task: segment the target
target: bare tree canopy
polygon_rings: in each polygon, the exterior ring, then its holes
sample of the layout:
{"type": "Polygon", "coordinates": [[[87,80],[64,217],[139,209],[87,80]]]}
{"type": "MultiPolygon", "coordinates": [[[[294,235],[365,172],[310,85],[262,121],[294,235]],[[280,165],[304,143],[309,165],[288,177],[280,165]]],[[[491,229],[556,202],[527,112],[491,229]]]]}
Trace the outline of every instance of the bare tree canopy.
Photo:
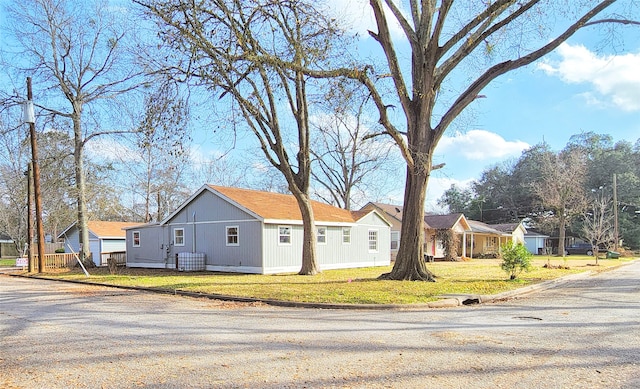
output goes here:
{"type": "Polygon", "coordinates": [[[369,100],[362,90],[341,80],[326,94],[326,113],[316,115],[312,123],[314,129],[311,153],[313,157],[312,175],[315,183],[320,188],[316,188],[316,195],[326,202],[347,209],[351,209],[353,198],[359,199],[364,204],[367,197],[380,195],[386,186],[385,181],[394,179],[392,172],[396,166],[391,161],[390,154],[393,144],[388,139],[375,136],[379,131],[377,123],[369,121],[365,109],[369,100]]]}
{"type": "Polygon", "coordinates": [[[126,24],[126,13],[104,1],[35,0],[30,2],[13,1],[8,9],[13,22],[10,28],[17,43],[14,54],[25,60],[12,62],[12,66],[21,74],[33,75],[39,92],[36,96],[37,106],[55,120],[71,121],[73,130],[74,158],[78,222],[82,259],[88,256],[87,202],[85,182],[86,176],[83,153],[86,143],[94,137],[108,133],[119,133],[129,131],[120,127],[115,129],[104,129],[102,125],[107,105],[113,110],[117,99],[143,85],[144,75],[134,63],[135,56],[128,40],[131,26],[126,24]]]}
{"type": "Polygon", "coordinates": [[[559,240],[558,253],[564,256],[565,250],[565,237],[567,224],[574,218],[583,215],[587,205],[584,187],[587,170],[587,157],[581,149],[570,149],[557,153],[544,153],[540,162],[541,177],[534,190],[545,209],[551,210],[547,220],[559,230],[559,240]]]}
{"type": "Polygon", "coordinates": [[[172,51],[165,66],[176,77],[181,77],[190,82],[203,85],[218,93],[218,100],[235,104],[246,125],[255,136],[267,160],[285,177],[290,191],[297,200],[302,216],[304,231],[301,274],[314,274],[319,271],[316,261],[316,231],[309,193],[311,172],[309,115],[310,93],[315,87],[301,69],[320,68],[328,62],[328,56],[338,34],[331,20],[309,3],[301,1],[272,1],[212,0],[189,2],[175,0],[135,1],[156,18],[162,40],[172,51]]]}

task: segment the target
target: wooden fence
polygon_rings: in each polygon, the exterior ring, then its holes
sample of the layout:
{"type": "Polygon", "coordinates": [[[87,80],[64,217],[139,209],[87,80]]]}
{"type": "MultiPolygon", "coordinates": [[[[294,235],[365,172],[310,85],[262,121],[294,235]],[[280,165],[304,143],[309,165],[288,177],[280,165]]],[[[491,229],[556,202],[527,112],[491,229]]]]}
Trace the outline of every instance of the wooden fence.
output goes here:
{"type": "MultiPolygon", "coordinates": [[[[77,265],[77,261],[76,256],[72,253],[59,253],[55,254],[45,254],[45,269],[54,269],[71,268],[77,265]]],[[[33,257],[37,268],[38,259],[37,255],[33,257]]]]}
{"type": "Polygon", "coordinates": [[[108,259],[110,258],[114,259],[117,266],[125,266],[126,264],[126,254],[125,250],[120,252],[107,252],[101,253],[101,259],[100,266],[107,266],[108,264],[108,259]]]}
{"type": "MultiPolygon", "coordinates": [[[[77,259],[75,254],[71,253],[58,253],[54,254],[45,254],[45,269],[57,269],[72,268],[77,266],[77,259]]],[[[101,253],[101,259],[100,266],[108,266],[108,258],[113,258],[116,262],[117,266],[126,266],[126,252],[122,251],[123,252],[107,252],[101,253]]],[[[38,266],[38,255],[34,254],[34,261],[36,270],[38,266]]]]}

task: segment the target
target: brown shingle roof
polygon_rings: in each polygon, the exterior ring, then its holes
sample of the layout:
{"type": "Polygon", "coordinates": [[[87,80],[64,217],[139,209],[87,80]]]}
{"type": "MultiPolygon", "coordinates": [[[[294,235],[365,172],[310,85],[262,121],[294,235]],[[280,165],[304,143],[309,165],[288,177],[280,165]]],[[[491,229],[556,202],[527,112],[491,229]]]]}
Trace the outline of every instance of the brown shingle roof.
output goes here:
{"type": "MultiPolygon", "coordinates": [[[[302,220],[301,215],[297,201],[293,195],[267,192],[245,189],[208,185],[212,189],[264,219],[287,220],[302,220]]],[[[316,222],[345,222],[352,223],[365,215],[358,212],[353,212],[319,202],[311,200],[312,207],[314,214],[314,218],[316,222]]]]}
{"type": "Polygon", "coordinates": [[[462,217],[462,213],[453,213],[455,214],[435,215],[424,215],[425,223],[433,229],[440,230],[449,229],[453,228],[457,221],[462,217]]]}
{"type": "Polygon", "coordinates": [[[99,237],[125,238],[126,233],[123,228],[136,226],[141,224],[140,223],[122,222],[98,221],[88,221],[87,224],[90,231],[99,237]]]}
{"type": "Polygon", "coordinates": [[[521,224],[519,223],[504,223],[500,224],[492,224],[489,226],[499,231],[507,233],[513,233],[513,231],[521,224]]]}
{"type": "MultiPolygon", "coordinates": [[[[458,220],[464,215],[461,213],[457,213],[441,215],[437,214],[429,214],[425,213],[424,217],[425,229],[433,229],[440,230],[453,228],[458,220]]],[[[387,214],[388,215],[393,217],[402,222],[403,206],[373,202],[371,204],[387,214]]]]}

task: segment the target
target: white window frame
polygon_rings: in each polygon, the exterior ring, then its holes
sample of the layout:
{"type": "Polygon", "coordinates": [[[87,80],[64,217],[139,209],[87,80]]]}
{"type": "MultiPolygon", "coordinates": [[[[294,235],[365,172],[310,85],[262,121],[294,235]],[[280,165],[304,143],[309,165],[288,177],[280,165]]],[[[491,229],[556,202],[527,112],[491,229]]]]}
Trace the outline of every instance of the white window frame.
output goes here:
{"type": "Polygon", "coordinates": [[[376,229],[371,229],[369,230],[368,231],[368,244],[369,252],[372,253],[377,253],[378,251],[378,230],[376,229]],[[372,242],[374,245],[374,247],[372,247],[372,242]],[[375,239],[372,239],[372,235],[373,237],[375,239]]]}
{"type": "Polygon", "coordinates": [[[327,227],[321,226],[322,227],[317,227],[316,236],[317,243],[320,245],[326,245],[327,243],[327,227]],[[322,235],[321,231],[323,231],[322,235]]]}
{"type": "Polygon", "coordinates": [[[183,247],[185,244],[185,232],[184,228],[174,228],[173,231],[173,240],[174,246],[179,247],[183,247]],[[177,238],[178,237],[177,234],[178,231],[181,231],[182,235],[181,237],[182,241],[181,243],[178,243],[177,238]]]}
{"type": "Polygon", "coordinates": [[[287,246],[292,244],[292,227],[289,225],[279,225],[278,228],[278,245],[287,245],[287,246]],[[286,229],[285,228],[287,229],[287,233],[285,234],[282,233],[282,229],[286,229]],[[288,238],[287,241],[283,242],[282,239],[284,237],[288,238]]]}
{"type": "Polygon", "coordinates": [[[226,232],[226,246],[239,246],[239,226],[235,225],[233,226],[226,226],[225,230],[226,232]],[[230,242],[230,237],[235,237],[235,244],[234,242],[230,242]],[[235,234],[230,234],[230,229],[235,229],[235,234]]]}
{"type": "Polygon", "coordinates": [[[351,227],[343,227],[342,230],[342,243],[345,244],[351,244],[351,227]]]}
{"type": "Polygon", "coordinates": [[[391,231],[390,234],[390,242],[391,250],[398,250],[400,242],[400,231],[391,231]],[[396,246],[394,249],[394,242],[396,242],[396,246]]]}
{"type": "Polygon", "coordinates": [[[133,231],[132,234],[132,247],[141,247],[140,236],[140,231],[133,231]],[[136,243],[137,240],[137,245],[136,243]]]}

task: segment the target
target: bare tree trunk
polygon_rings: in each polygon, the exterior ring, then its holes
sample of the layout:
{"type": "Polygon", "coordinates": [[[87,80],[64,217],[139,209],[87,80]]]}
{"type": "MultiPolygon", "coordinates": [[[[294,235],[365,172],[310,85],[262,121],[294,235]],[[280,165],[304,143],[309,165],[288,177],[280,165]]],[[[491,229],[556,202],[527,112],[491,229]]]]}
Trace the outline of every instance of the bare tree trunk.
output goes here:
{"type": "Polygon", "coordinates": [[[381,279],[403,280],[412,280],[435,281],[435,277],[427,268],[424,259],[424,210],[422,207],[425,201],[427,185],[429,176],[421,166],[417,169],[411,169],[408,165],[406,179],[404,203],[399,250],[396,259],[394,266],[391,272],[380,276],[381,279]]]}
{"type": "Polygon", "coordinates": [[[84,264],[90,266],[94,265],[94,262],[89,259],[90,253],[90,249],[86,202],[86,189],[83,159],[83,152],[84,144],[82,136],[81,120],[79,114],[73,115],[74,139],[74,155],[77,204],[77,224],[80,251],[79,255],[84,264]]]}
{"type": "Polygon", "coordinates": [[[316,236],[317,235],[316,230],[313,212],[308,194],[298,192],[295,196],[302,214],[302,218],[304,231],[303,238],[302,263],[299,273],[301,275],[314,275],[320,272],[317,262],[316,245],[317,245],[316,236]]]}
{"type": "Polygon", "coordinates": [[[565,250],[566,228],[566,224],[565,209],[561,209],[560,212],[558,225],[559,231],[559,236],[558,255],[564,257],[565,255],[565,250]]]}

